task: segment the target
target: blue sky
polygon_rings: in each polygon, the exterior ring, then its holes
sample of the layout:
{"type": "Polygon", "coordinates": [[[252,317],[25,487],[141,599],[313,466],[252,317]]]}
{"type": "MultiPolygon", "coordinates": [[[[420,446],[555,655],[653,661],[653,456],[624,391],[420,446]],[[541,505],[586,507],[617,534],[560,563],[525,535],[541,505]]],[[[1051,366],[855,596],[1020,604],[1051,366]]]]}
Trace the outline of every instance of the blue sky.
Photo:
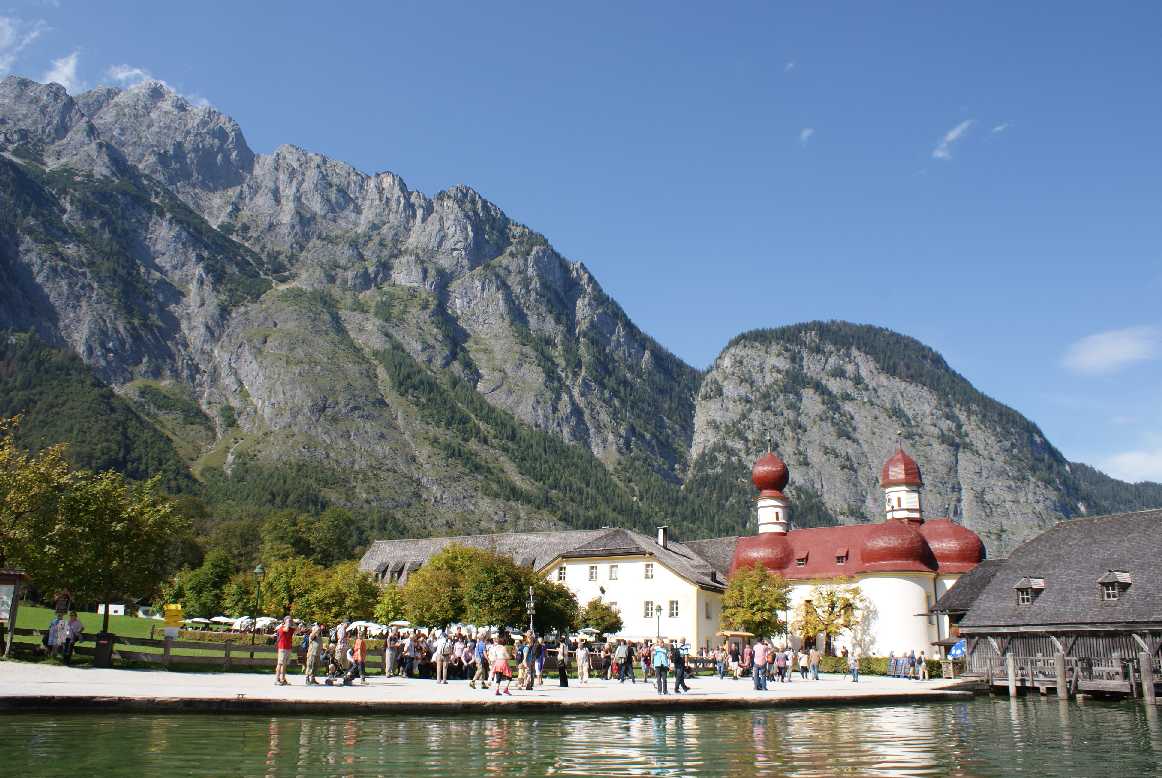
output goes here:
{"type": "Polygon", "coordinates": [[[1130,479],[1162,479],[1162,7],[1154,3],[639,4],[590,2],[552,10],[505,3],[379,3],[336,10],[313,4],[202,3],[181,12],[156,3],[9,2],[0,6],[0,71],[58,80],[74,91],[143,71],[235,117],[260,153],[289,142],[343,159],[367,171],[392,170],[428,194],[461,182],[475,187],[513,217],[544,233],[564,255],[584,262],[638,324],[696,367],[708,366],[729,339],[743,330],[819,318],[838,318],[887,326],[931,344],[978,387],[1030,416],[1066,455],[1130,479]]]}

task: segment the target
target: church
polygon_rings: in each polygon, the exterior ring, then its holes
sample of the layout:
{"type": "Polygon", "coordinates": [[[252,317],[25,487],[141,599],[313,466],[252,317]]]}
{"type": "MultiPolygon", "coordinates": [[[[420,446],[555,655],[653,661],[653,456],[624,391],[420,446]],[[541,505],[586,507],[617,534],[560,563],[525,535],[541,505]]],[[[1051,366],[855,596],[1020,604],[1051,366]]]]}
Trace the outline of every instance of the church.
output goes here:
{"type": "Polygon", "coordinates": [[[834,647],[858,646],[866,656],[913,651],[935,655],[937,642],[948,637],[947,617],[929,612],[937,599],[984,558],[984,546],[976,534],[947,518],[924,520],[921,497],[923,482],[918,464],[900,448],[884,465],[880,480],[884,492],[885,520],[877,523],[792,530],[792,504],[784,492],[789,479],[788,467],[775,453],[767,452],[753,466],[752,479],[757,491],[757,535],[680,542],[663,526],[653,536],[618,528],[376,541],[366,552],[359,566],[383,584],[404,582],[434,554],[451,543],[492,549],[569,587],[582,605],[597,597],[619,608],[624,624],[621,636],[632,638],[685,638],[697,648],[712,649],[721,624],[722,598],[731,572],[757,564],[784,577],[791,585],[791,607],[784,616],[789,622],[800,604],[812,598],[817,586],[832,584],[858,585],[865,604],[856,634],[842,634],[832,641],[834,647]]]}
{"type": "Polygon", "coordinates": [[[948,518],[924,519],[921,495],[923,481],[919,465],[900,447],[883,465],[880,482],[884,495],[884,522],[790,530],[792,506],[784,491],[790,478],[787,465],[771,451],[755,462],[751,477],[757,490],[757,535],[737,539],[729,572],[757,564],[784,577],[792,584],[790,616],[813,595],[818,585],[856,584],[866,604],[854,634],[841,635],[835,643],[849,649],[857,646],[864,655],[925,651],[931,657],[938,642],[949,636],[947,617],[930,613],[935,601],[984,558],[985,548],[978,535],[948,518]]]}

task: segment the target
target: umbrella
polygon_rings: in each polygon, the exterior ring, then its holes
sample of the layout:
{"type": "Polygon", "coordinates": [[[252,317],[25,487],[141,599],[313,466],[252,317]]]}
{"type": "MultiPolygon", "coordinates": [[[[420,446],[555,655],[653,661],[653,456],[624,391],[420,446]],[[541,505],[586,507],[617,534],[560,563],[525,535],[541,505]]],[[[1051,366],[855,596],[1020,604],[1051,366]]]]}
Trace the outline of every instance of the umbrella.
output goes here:
{"type": "Polygon", "coordinates": [[[411,627],[411,622],[404,620],[399,620],[390,622],[389,626],[394,627],[411,627]]]}
{"type": "Polygon", "coordinates": [[[965,638],[961,640],[951,647],[948,654],[950,658],[957,659],[965,657],[967,647],[965,638]]]}
{"type": "Polygon", "coordinates": [[[224,616],[217,616],[209,619],[210,622],[220,624],[234,624],[236,620],[232,618],[224,616]]]}
{"type": "Polygon", "coordinates": [[[185,623],[206,624],[213,623],[209,619],[198,617],[195,618],[187,619],[186,618],[185,623]]]}

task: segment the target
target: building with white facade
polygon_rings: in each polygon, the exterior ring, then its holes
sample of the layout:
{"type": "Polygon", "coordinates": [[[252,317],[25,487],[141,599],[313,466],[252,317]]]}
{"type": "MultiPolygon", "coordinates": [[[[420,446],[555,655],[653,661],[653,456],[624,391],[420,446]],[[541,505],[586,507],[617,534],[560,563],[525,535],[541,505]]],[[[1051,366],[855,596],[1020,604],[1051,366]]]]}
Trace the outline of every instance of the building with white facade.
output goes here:
{"type": "Polygon", "coordinates": [[[620,528],[550,532],[513,533],[374,542],[359,565],[382,583],[403,582],[433,554],[454,543],[493,550],[568,586],[582,606],[597,597],[618,608],[623,621],[621,636],[636,638],[685,638],[696,648],[712,648],[721,623],[722,599],[730,571],[758,563],[791,582],[791,606],[787,618],[823,584],[857,584],[866,603],[859,636],[843,635],[835,643],[849,646],[857,642],[868,656],[920,650],[934,656],[936,642],[948,636],[947,616],[929,613],[938,598],[985,557],[979,536],[949,519],[924,520],[921,497],[923,483],[918,464],[901,449],[886,462],[880,475],[886,515],[883,522],[818,528],[793,529],[793,504],[784,492],[790,475],[784,462],[770,451],[755,463],[751,477],[759,493],[756,499],[757,535],[676,542],[662,526],[655,537],[620,528]]]}
{"type": "Polygon", "coordinates": [[[790,478],[787,466],[771,451],[757,461],[751,475],[759,494],[757,500],[758,535],[737,539],[730,571],[757,563],[791,581],[791,614],[822,585],[843,584],[856,585],[866,602],[858,635],[842,635],[838,642],[849,647],[857,641],[862,652],[871,655],[917,651],[933,656],[936,643],[948,636],[947,617],[929,612],[938,598],[984,558],[984,546],[976,534],[947,518],[924,520],[921,497],[923,482],[918,464],[901,447],[883,466],[880,481],[884,493],[885,521],[877,523],[790,530],[792,506],[783,492],[790,478]]]}

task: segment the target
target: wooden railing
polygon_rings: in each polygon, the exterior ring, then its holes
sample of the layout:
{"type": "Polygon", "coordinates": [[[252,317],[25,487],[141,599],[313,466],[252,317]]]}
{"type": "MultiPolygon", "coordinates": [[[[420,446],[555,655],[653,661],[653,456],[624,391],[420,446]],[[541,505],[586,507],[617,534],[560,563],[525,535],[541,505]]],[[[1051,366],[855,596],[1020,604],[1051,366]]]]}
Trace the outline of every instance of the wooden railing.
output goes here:
{"type": "MultiPolygon", "coordinates": [[[[121,662],[155,664],[170,667],[176,665],[220,665],[224,671],[245,667],[273,667],[278,659],[276,646],[258,644],[252,645],[246,640],[214,642],[130,637],[113,635],[113,661],[121,662]]],[[[15,653],[28,654],[36,652],[44,635],[45,630],[18,628],[14,631],[17,636],[36,638],[36,643],[17,642],[12,646],[15,653]]],[[[93,656],[95,635],[85,634],[73,649],[73,653],[82,656],[93,656]]],[[[383,654],[377,652],[368,656],[366,663],[369,670],[383,668],[383,654]]],[[[292,661],[299,662],[297,651],[292,651],[292,661]]]]}

